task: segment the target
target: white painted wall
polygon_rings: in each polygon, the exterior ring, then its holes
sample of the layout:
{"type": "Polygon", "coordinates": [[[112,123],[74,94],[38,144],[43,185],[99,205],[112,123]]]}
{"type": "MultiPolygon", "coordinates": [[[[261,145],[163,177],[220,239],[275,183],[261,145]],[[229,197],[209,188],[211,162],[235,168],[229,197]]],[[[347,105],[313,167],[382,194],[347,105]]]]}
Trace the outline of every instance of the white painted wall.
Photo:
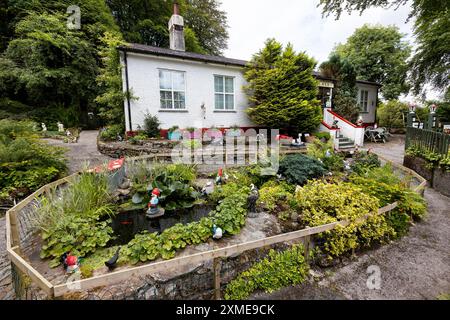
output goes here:
{"type": "MultiPolygon", "coordinates": [[[[147,111],[153,115],[157,115],[161,123],[161,129],[167,129],[175,125],[181,128],[191,127],[207,128],[213,125],[217,127],[230,127],[236,124],[242,127],[254,126],[244,111],[248,106],[248,99],[241,87],[245,84],[242,68],[208,63],[162,57],[127,52],[129,84],[133,96],[139,99],[131,101],[131,111],[132,129],[136,131],[137,125],[143,126],[144,116],[147,111]],[[160,109],[159,69],[170,69],[185,72],[186,96],[186,107],[185,112],[166,111],[160,109]],[[214,75],[234,76],[235,112],[215,112],[214,107],[214,75]],[[204,102],[206,108],[205,119],[200,107],[204,102]]],[[[127,102],[125,102],[126,129],[130,131],[128,117],[127,102]]]]}
{"type": "Polygon", "coordinates": [[[377,91],[377,87],[372,85],[357,83],[357,90],[358,88],[357,99],[357,100],[359,104],[361,90],[367,90],[368,92],[368,112],[361,112],[360,115],[362,116],[364,123],[374,123],[375,121],[376,113],[377,91]]]}

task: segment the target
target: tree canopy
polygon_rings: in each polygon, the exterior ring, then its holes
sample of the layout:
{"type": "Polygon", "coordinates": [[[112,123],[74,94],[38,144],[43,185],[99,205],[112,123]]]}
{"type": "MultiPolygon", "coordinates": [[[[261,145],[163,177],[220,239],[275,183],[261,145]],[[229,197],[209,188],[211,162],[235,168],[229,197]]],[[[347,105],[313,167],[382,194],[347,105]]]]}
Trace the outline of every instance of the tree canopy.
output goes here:
{"type": "Polygon", "coordinates": [[[296,53],[290,43],[285,48],[274,39],[267,39],[265,47],[252,57],[246,68],[244,76],[248,83],[245,88],[248,93],[251,105],[247,110],[249,116],[256,124],[272,128],[285,128],[292,132],[311,132],[316,129],[322,118],[320,103],[317,99],[318,87],[317,80],[313,77],[313,72],[316,62],[304,53],[296,53]]]}
{"type": "Polygon", "coordinates": [[[407,83],[408,59],[410,55],[411,49],[408,43],[403,40],[403,36],[395,26],[365,25],[360,28],[356,29],[354,33],[348,38],[346,43],[340,44],[335,48],[335,52],[347,59],[354,66],[358,79],[371,81],[379,83],[383,86],[381,89],[382,94],[385,99],[396,99],[400,94],[409,92],[409,87],[407,83]]]}
{"type": "MultiPolygon", "coordinates": [[[[424,93],[427,84],[431,84],[436,89],[442,92],[445,98],[449,96],[450,88],[450,4],[449,0],[412,0],[409,18],[415,18],[414,25],[414,33],[416,37],[417,48],[410,63],[411,70],[409,80],[413,84],[414,94],[424,93]]],[[[324,16],[334,14],[338,20],[343,11],[351,12],[356,11],[361,13],[371,7],[380,7],[397,9],[400,6],[407,4],[409,0],[320,0],[319,6],[322,6],[324,16]]]]}

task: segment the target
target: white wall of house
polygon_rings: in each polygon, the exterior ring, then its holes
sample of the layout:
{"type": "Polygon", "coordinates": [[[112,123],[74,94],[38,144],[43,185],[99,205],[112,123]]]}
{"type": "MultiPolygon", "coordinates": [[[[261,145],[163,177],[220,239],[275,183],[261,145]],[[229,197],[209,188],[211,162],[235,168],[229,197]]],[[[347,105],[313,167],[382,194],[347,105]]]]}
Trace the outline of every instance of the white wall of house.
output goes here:
{"type": "MultiPolygon", "coordinates": [[[[248,100],[242,88],[245,83],[242,68],[238,67],[207,63],[188,60],[183,60],[166,57],[140,54],[128,52],[127,57],[129,85],[132,94],[138,100],[131,100],[131,115],[132,129],[136,130],[138,125],[143,126],[144,119],[146,112],[156,116],[160,119],[162,129],[167,129],[175,125],[184,128],[188,127],[207,128],[212,126],[221,127],[229,127],[236,125],[243,127],[254,126],[244,111],[248,106],[248,100]],[[181,71],[185,73],[185,110],[180,110],[161,109],[159,69],[181,71]],[[234,110],[215,110],[215,95],[214,78],[215,74],[234,78],[234,110]],[[200,106],[205,105],[205,112],[200,106]]],[[[125,100],[126,129],[130,131],[128,115],[128,106],[125,100]]]]}
{"type": "Polygon", "coordinates": [[[366,123],[374,123],[376,115],[377,91],[377,87],[373,85],[365,84],[361,83],[357,83],[357,91],[358,89],[357,98],[358,103],[360,106],[362,111],[360,113],[365,124],[366,123]],[[367,109],[365,107],[366,95],[367,97],[367,109]]]}

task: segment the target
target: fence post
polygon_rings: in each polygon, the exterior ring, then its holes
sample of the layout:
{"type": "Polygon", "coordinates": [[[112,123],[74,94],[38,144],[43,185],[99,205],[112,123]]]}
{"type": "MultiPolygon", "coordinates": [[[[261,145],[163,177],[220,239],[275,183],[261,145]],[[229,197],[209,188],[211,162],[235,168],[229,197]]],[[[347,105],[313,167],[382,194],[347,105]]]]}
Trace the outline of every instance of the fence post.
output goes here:
{"type": "Polygon", "coordinates": [[[214,299],[216,300],[220,300],[221,298],[221,280],[220,276],[221,266],[221,259],[219,258],[214,258],[213,261],[214,284],[214,299]]]}
{"type": "Polygon", "coordinates": [[[309,257],[310,245],[311,237],[310,235],[303,237],[304,247],[304,254],[305,262],[309,263],[309,257]]]}

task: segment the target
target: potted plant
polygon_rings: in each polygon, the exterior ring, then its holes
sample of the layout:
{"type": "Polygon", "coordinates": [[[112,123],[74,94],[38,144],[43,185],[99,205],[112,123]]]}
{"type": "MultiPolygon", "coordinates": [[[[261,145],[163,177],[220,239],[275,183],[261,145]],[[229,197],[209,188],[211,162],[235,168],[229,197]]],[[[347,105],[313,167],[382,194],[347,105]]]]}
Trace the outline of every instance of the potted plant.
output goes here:
{"type": "Polygon", "coordinates": [[[227,136],[232,136],[237,137],[241,135],[241,131],[240,126],[236,125],[232,125],[226,132],[227,132],[227,136]]]}
{"type": "Polygon", "coordinates": [[[190,133],[189,134],[190,139],[200,139],[201,137],[201,132],[199,132],[195,129],[197,128],[191,127],[189,127],[185,129],[185,130],[190,133]]]}
{"type": "Polygon", "coordinates": [[[175,125],[170,128],[169,127],[168,134],[168,139],[171,140],[180,140],[181,138],[181,132],[179,130],[179,126],[175,125]]]}

